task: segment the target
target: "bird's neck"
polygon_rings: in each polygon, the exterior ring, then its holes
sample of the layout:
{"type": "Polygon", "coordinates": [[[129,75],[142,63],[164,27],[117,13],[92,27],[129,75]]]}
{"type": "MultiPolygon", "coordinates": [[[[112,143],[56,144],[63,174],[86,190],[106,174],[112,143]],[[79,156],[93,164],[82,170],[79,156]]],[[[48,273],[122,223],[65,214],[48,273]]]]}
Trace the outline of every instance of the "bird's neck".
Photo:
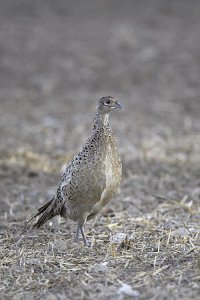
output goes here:
{"type": "Polygon", "coordinates": [[[94,119],[94,128],[100,127],[103,126],[109,126],[109,113],[102,113],[99,111],[98,110],[94,119]]]}

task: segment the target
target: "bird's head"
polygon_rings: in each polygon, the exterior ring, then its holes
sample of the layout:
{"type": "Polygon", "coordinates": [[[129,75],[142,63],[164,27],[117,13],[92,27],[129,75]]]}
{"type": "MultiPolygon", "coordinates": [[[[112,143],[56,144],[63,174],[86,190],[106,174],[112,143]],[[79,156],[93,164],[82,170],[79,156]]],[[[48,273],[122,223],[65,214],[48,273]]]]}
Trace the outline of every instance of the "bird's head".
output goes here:
{"type": "Polygon", "coordinates": [[[116,98],[109,96],[105,96],[107,97],[103,97],[99,100],[98,107],[98,111],[102,113],[108,114],[114,109],[121,109],[123,108],[119,101],[115,99],[116,98]]]}

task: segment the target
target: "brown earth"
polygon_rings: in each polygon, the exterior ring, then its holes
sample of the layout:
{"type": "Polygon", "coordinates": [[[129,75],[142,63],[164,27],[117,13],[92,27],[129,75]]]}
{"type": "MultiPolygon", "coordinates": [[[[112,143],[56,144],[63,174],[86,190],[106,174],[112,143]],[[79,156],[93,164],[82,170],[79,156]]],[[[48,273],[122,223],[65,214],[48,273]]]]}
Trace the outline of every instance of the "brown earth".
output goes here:
{"type": "Polygon", "coordinates": [[[8,0],[0,2],[0,129],[1,133],[0,154],[0,186],[1,190],[0,207],[0,253],[1,257],[0,280],[1,299],[114,299],[200,299],[200,245],[199,238],[200,204],[200,50],[200,0],[145,0],[137,1],[129,0],[54,1],[8,0]],[[72,243],[72,234],[75,229],[75,223],[56,220],[36,231],[24,221],[55,193],[62,167],[82,146],[90,132],[97,99],[107,95],[116,96],[125,107],[124,111],[116,112],[111,116],[111,125],[116,135],[123,164],[123,179],[120,193],[98,219],[87,224],[87,234],[94,244],[91,250],[72,243]],[[123,232],[127,236],[118,244],[112,242],[111,237],[123,232]]]}

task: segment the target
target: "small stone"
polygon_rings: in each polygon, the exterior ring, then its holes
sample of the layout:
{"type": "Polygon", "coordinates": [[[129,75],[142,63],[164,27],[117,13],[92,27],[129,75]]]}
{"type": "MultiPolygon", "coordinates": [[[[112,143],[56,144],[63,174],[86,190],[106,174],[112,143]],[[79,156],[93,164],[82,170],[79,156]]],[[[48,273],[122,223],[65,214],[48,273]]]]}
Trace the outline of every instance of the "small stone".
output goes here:
{"type": "Polygon", "coordinates": [[[121,297],[118,299],[123,299],[125,295],[127,296],[134,297],[138,297],[140,294],[137,290],[133,290],[131,286],[127,284],[123,283],[121,284],[123,285],[119,288],[117,294],[121,297]]]}
{"type": "Polygon", "coordinates": [[[102,263],[96,264],[92,267],[92,271],[96,273],[104,273],[108,271],[108,265],[107,267],[108,262],[104,262],[102,263]]]}
{"type": "Polygon", "coordinates": [[[127,234],[123,233],[117,233],[117,234],[111,237],[110,240],[111,243],[114,244],[118,245],[123,243],[127,238],[127,234]]]}
{"type": "Polygon", "coordinates": [[[68,247],[67,242],[62,240],[56,240],[53,246],[54,250],[61,251],[66,251],[66,250],[68,247]]]}

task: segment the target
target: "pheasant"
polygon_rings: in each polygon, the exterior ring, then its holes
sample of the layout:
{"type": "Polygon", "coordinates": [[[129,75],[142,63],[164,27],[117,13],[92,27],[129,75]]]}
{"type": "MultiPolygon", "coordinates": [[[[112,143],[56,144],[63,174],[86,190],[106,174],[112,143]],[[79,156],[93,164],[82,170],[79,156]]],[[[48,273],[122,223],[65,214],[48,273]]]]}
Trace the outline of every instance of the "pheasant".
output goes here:
{"type": "Polygon", "coordinates": [[[120,185],[122,169],[120,158],[119,158],[113,133],[108,122],[110,112],[115,109],[122,109],[122,106],[114,97],[108,96],[100,99],[98,103],[92,132],[82,149],[68,164],[64,173],[61,178],[57,192],[54,198],[39,209],[32,219],[38,216],[40,216],[37,222],[34,226],[38,228],[53,217],[59,215],[62,217],[71,219],[77,222],[77,228],[74,241],[78,242],[80,232],[85,246],[89,245],[84,232],[84,228],[85,222],[91,219],[101,212],[102,208],[111,200],[116,193],[120,185]]]}

